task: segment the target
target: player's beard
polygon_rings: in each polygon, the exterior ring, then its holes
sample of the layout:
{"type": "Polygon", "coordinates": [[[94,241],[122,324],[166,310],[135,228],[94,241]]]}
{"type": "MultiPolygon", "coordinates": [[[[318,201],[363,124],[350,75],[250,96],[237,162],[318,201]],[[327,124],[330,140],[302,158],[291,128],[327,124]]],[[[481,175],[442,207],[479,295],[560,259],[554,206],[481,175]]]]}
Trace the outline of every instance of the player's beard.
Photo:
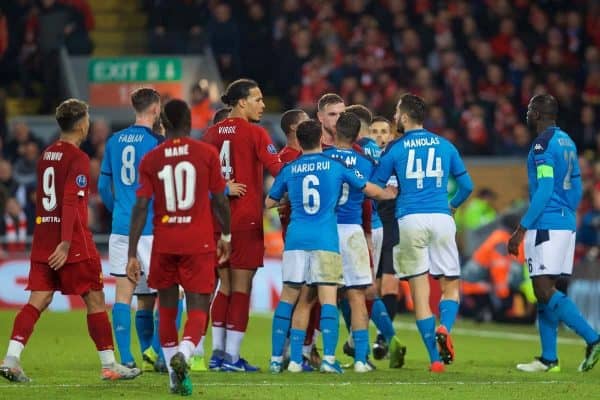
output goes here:
{"type": "Polygon", "coordinates": [[[254,123],[260,123],[260,118],[257,119],[253,118],[249,118],[249,122],[254,123]]]}
{"type": "Polygon", "coordinates": [[[405,133],[405,129],[400,120],[398,120],[396,124],[396,130],[398,134],[398,136],[401,136],[405,133]]]}
{"type": "Polygon", "coordinates": [[[532,134],[536,134],[537,132],[537,126],[536,122],[529,118],[526,119],[526,124],[529,130],[532,134]]]}

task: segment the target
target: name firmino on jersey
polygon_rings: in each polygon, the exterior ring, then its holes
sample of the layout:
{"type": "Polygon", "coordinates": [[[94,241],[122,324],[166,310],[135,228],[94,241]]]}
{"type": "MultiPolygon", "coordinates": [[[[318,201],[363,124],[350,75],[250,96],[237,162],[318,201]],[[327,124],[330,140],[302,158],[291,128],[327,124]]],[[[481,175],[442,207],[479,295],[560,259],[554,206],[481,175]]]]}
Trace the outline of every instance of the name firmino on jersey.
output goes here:
{"type": "Polygon", "coordinates": [[[322,162],[311,163],[303,164],[298,164],[292,165],[291,169],[293,174],[300,173],[329,170],[330,168],[330,161],[324,161],[322,162]]]}
{"type": "Polygon", "coordinates": [[[403,141],[404,145],[404,148],[425,147],[423,146],[439,145],[440,143],[439,139],[435,137],[431,137],[427,138],[416,138],[406,139],[403,141]]]}
{"type": "Polygon", "coordinates": [[[43,156],[43,159],[49,161],[60,161],[63,155],[63,153],[61,152],[53,152],[47,151],[49,152],[45,152],[43,156]]]}
{"type": "Polygon", "coordinates": [[[189,154],[188,149],[188,144],[180,146],[174,147],[169,147],[165,148],[165,157],[175,157],[179,156],[188,155],[189,154]]]}
{"type": "Polygon", "coordinates": [[[222,126],[218,128],[218,133],[221,134],[233,134],[235,133],[236,127],[234,126],[222,126]]]}

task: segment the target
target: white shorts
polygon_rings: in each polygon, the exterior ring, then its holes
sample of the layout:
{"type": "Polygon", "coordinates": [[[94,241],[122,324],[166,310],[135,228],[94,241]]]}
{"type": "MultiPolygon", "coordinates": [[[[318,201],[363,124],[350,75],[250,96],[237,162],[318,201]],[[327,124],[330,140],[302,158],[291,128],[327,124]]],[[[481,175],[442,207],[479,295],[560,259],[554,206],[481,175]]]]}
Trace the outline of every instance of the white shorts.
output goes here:
{"type": "Polygon", "coordinates": [[[411,214],[398,219],[399,233],[399,242],[393,249],[394,268],[399,279],[406,279],[427,273],[435,277],[460,277],[460,269],[457,246],[455,241],[456,229],[454,219],[448,214],[435,213],[437,214],[411,214]]]}
{"type": "MultiPolygon", "coordinates": [[[[126,276],[126,268],[128,260],[128,255],[129,237],[125,235],[111,234],[109,238],[109,253],[110,275],[118,277],[122,277],[126,276]]],[[[142,235],[138,243],[137,257],[140,262],[142,270],[142,274],[134,292],[135,295],[153,294],[157,292],[147,286],[147,278],[150,266],[150,260],[152,249],[153,235],[142,235]]]]}
{"type": "Polygon", "coordinates": [[[284,284],[291,285],[301,285],[303,284],[310,285],[324,284],[343,285],[341,254],[333,252],[316,250],[315,251],[295,250],[283,251],[282,264],[282,278],[284,284]]]}
{"type": "Polygon", "coordinates": [[[575,232],[568,230],[529,230],[525,232],[524,245],[525,256],[528,266],[530,276],[540,276],[547,275],[552,276],[567,275],[571,275],[573,267],[575,246],[575,232]]]}
{"type": "Polygon", "coordinates": [[[345,287],[366,287],[372,284],[373,280],[372,272],[370,266],[369,252],[364,232],[361,226],[356,224],[337,224],[338,230],[340,248],[340,252],[342,259],[344,282],[345,287]]]}
{"type": "Polygon", "coordinates": [[[383,241],[383,237],[384,233],[383,231],[383,227],[372,229],[372,235],[373,251],[372,255],[374,270],[373,275],[377,276],[381,256],[383,241]]]}

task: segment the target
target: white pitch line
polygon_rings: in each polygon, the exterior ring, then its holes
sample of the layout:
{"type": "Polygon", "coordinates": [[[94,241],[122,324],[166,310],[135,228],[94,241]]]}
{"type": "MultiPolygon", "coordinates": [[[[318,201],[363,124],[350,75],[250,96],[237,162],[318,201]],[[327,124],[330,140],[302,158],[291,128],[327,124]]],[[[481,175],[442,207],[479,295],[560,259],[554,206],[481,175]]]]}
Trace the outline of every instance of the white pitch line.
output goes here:
{"type": "MultiPolygon", "coordinates": [[[[218,382],[196,383],[197,388],[208,387],[307,387],[312,386],[323,387],[370,386],[402,386],[441,385],[492,385],[539,384],[543,385],[573,383],[568,381],[558,381],[474,381],[470,382],[462,381],[445,381],[441,382],[429,381],[423,381],[407,382],[403,381],[385,382],[302,382],[295,383],[283,382],[244,382],[236,383],[218,382]]],[[[0,385],[0,389],[4,389],[61,388],[103,388],[107,389],[112,388],[165,388],[167,385],[122,383],[120,384],[18,384],[0,385]]]]}
{"type": "MultiPolygon", "coordinates": [[[[453,328],[452,333],[460,335],[485,338],[517,340],[524,341],[539,341],[539,336],[537,335],[522,333],[504,332],[479,329],[457,328],[453,328]]],[[[571,338],[558,338],[558,343],[560,344],[584,346],[585,344],[581,339],[571,338]]],[[[417,331],[415,324],[403,322],[394,322],[395,327],[407,330],[417,331]]]]}

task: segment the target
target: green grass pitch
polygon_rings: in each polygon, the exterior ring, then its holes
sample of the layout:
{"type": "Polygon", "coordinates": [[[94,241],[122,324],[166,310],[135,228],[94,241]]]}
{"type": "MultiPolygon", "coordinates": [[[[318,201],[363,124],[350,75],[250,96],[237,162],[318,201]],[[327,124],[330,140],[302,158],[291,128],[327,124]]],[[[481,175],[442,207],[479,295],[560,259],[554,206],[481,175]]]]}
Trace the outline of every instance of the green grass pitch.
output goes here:
{"type": "MultiPolygon", "coordinates": [[[[354,399],[441,399],[528,399],[594,399],[600,396],[600,365],[588,373],[577,373],[577,367],[583,356],[583,343],[568,332],[560,331],[559,351],[562,373],[524,374],[513,369],[517,362],[528,361],[540,351],[535,327],[527,327],[489,324],[481,325],[459,321],[453,335],[457,352],[457,361],[439,376],[427,372],[427,358],[425,349],[411,319],[404,316],[397,321],[399,337],[409,347],[405,367],[399,370],[389,370],[385,361],[377,362],[378,370],[369,374],[355,374],[352,370],[338,376],[315,373],[271,375],[267,372],[244,374],[205,372],[193,374],[194,390],[192,398],[213,399],[341,400],[354,399]]],[[[167,376],[147,372],[134,381],[112,383],[99,380],[99,362],[91,341],[88,336],[83,312],[47,313],[43,315],[23,355],[23,365],[32,382],[24,385],[0,381],[0,399],[161,399],[176,398],[167,392],[167,376]]],[[[243,356],[267,370],[270,351],[271,316],[255,315],[251,319],[249,330],[243,345],[243,356]]],[[[3,357],[15,312],[0,312],[0,353],[3,357]]],[[[346,337],[345,329],[341,327],[340,356],[342,362],[350,361],[341,352],[342,342],[346,337]]],[[[137,342],[135,338],[131,348],[137,353],[137,342]]]]}

